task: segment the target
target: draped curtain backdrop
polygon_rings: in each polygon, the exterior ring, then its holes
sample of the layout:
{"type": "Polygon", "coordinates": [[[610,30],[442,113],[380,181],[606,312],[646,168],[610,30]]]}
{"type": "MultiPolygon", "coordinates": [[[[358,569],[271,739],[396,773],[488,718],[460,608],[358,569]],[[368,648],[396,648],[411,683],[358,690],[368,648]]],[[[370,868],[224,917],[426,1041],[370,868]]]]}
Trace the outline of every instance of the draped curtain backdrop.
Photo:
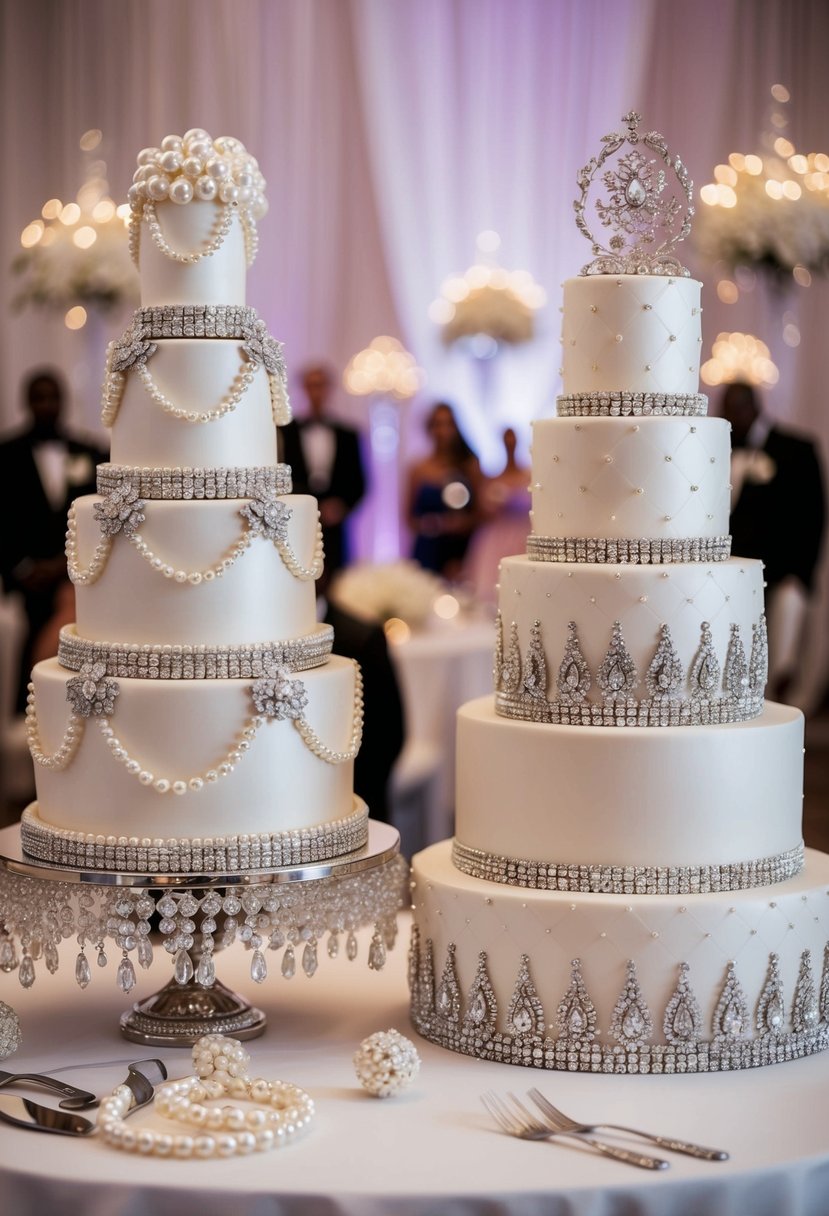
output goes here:
{"type": "MultiPolygon", "coordinates": [[[[8,168],[0,195],[0,256],[6,269],[19,249],[19,233],[49,197],[73,198],[83,175],[78,140],[88,128],[101,127],[113,196],[124,197],[138,148],[195,125],[240,137],[259,159],[270,189],[259,258],[250,276],[250,298],[282,341],[294,373],[309,359],[326,358],[338,369],[380,332],[399,336],[427,372],[427,386],[403,428],[409,454],[422,442],[418,418],[435,397],[452,399],[487,465],[497,468],[500,428],[516,423],[526,440],[529,418],[552,412],[557,390],[560,282],[580,268],[589,250],[572,223],[576,171],[632,106],[682,154],[699,188],[732,150],[754,151],[768,122],[770,85],[782,81],[791,91],[789,137],[800,151],[829,151],[829,7],[824,0],[699,0],[691,6],[658,0],[172,0],[1,0],[0,88],[3,162],[8,168]],[[484,413],[480,367],[444,347],[426,312],[444,277],[474,261],[476,234],[490,227],[502,236],[498,257],[507,269],[528,269],[549,294],[534,343],[499,354],[492,370],[484,413]]],[[[698,263],[689,249],[686,262],[705,282],[705,352],[720,329],[754,331],[768,343],[782,375],[768,401],[770,413],[818,434],[829,457],[823,349],[829,290],[821,281],[776,300],[761,285],[731,306],[719,302],[713,287],[724,269],[698,263]],[[782,344],[782,309],[797,317],[802,339],[796,351],[782,344]]],[[[27,368],[47,362],[64,368],[72,386],[74,425],[96,429],[103,345],[124,318],[109,319],[72,334],[45,313],[9,314],[0,328],[0,426],[20,421],[19,383],[27,368]]],[[[355,425],[367,426],[366,406],[341,394],[336,408],[355,425]]],[[[814,681],[827,664],[822,629],[811,631],[814,681]]],[[[395,509],[368,499],[361,520],[366,543],[373,509],[395,509]]],[[[826,619],[826,561],[818,616],[826,619]]]]}

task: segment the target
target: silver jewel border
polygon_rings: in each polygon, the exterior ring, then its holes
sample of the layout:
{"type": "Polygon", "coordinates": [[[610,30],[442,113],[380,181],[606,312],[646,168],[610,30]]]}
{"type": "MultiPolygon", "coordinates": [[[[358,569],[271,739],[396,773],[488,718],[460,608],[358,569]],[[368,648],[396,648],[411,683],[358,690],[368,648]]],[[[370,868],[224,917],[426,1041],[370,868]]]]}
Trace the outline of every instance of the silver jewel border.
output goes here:
{"type": "Polygon", "coordinates": [[[139,467],[102,463],[97,468],[97,491],[99,495],[106,495],[121,489],[124,484],[129,484],[136,492],[137,496],[146,500],[218,500],[251,498],[264,495],[287,495],[292,493],[292,478],[290,466],[284,463],[274,466],[201,468],[139,467]]]}
{"type": "Polygon", "coordinates": [[[563,563],[604,564],[661,564],[699,562],[722,562],[730,557],[732,536],[676,538],[583,538],[559,537],[531,534],[527,542],[527,554],[532,560],[563,563]]]}
{"type": "Polygon", "coordinates": [[[151,340],[195,337],[239,339],[246,337],[259,318],[255,307],[244,305],[194,305],[166,305],[148,306],[134,310],[133,325],[142,327],[144,338],[151,340]]]}
{"type": "Polygon", "coordinates": [[[301,638],[237,646],[157,645],[92,641],[78,637],[71,625],[60,630],[57,659],[64,668],[78,672],[86,664],[104,663],[107,676],[119,678],[169,680],[247,679],[261,677],[272,665],[288,667],[292,671],[308,670],[325,664],[333,649],[334,633],[332,626],[320,625],[314,633],[301,638]]]}
{"type": "MultiPolygon", "coordinates": [[[[495,999],[478,1026],[462,1008],[461,1000],[445,1002],[449,1014],[438,1013],[438,994],[441,988],[457,988],[454,961],[456,946],[449,942],[446,964],[440,979],[436,981],[433,942],[427,938],[421,951],[419,926],[413,924],[409,956],[410,1014],[413,1027],[426,1039],[445,1049],[484,1060],[557,1071],[648,1075],[721,1072],[766,1066],[812,1055],[829,1048],[829,1027],[824,992],[829,946],[824,950],[824,971],[815,1005],[820,1007],[819,1020],[812,1029],[803,1022],[802,1011],[794,1015],[791,1031],[767,1031],[752,1039],[735,1039],[720,1033],[707,1040],[696,1039],[680,1043],[652,1044],[646,1042],[606,1044],[594,1042],[592,1030],[579,1039],[562,1034],[556,1039],[534,1032],[509,1034],[494,1030],[499,1001],[495,999]]],[[[539,1007],[540,1017],[534,1022],[543,1026],[543,1015],[529,971],[530,959],[523,954],[512,1001],[520,998],[539,1007]]],[[[494,999],[486,968],[486,952],[480,952],[473,990],[480,987],[482,974],[494,999]]],[[[722,995],[731,984],[742,994],[730,963],[722,995]]],[[[687,968],[682,968],[678,986],[687,986],[687,968]]],[[[635,982],[635,966],[628,964],[629,977],[635,982]]],[[[769,969],[776,967],[777,957],[770,955],[769,969]]],[[[624,988],[616,1007],[624,1006],[624,988]]],[[[579,960],[573,962],[581,979],[579,960]]],[[[817,988],[809,972],[812,990],[817,988]]],[[[719,1021],[719,1006],[713,1020],[719,1021]]],[[[793,1004],[798,1005],[798,990],[793,1004]]]]}
{"type": "Polygon", "coordinates": [[[706,416],[709,398],[703,394],[681,394],[637,392],[592,392],[559,395],[556,400],[556,413],[558,417],[684,416],[706,416]]]}
{"type": "Polygon", "coordinates": [[[565,706],[562,702],[528,698],[500,691],[495,694],[496,711],[500,717],[554,725],[577,726],[633,727],[676,727],[706,725],[721,725],[749,721],[761,715],[764,708],[763,694],[732,699],[727,697],[709,700],[665,701],[654,699],[607,704],[585,703],[565,706]]]}
{"type": "Polygon", "coordinates": [[[452,842],[452,862],[460,872],[471,877],[500,884],[531,889],[600,894],[604,893],[639,895],[707,894],[762,887],[789,880],[801,872],[804,865],[804,846],[801,841],[795,848],[770,856],[743,862],[676,866],[621,865],[564,863],[507,857],[466,845],[456,838],[452,842]]]}
{"type": "Polygon", "coordinates": [[[368,808],[361,803],[358,810],[346,817],[309,828],[291,829],[280,832],[215,837],[156,839],[97,835],[60,829],[42,822],[31,807],[24,810],[21,821],[21,843],[26,854],[48,864],[118,872],[196,874],[243,872],[326,861],[358,850],[366,844],[368,837],[368,808]]]}

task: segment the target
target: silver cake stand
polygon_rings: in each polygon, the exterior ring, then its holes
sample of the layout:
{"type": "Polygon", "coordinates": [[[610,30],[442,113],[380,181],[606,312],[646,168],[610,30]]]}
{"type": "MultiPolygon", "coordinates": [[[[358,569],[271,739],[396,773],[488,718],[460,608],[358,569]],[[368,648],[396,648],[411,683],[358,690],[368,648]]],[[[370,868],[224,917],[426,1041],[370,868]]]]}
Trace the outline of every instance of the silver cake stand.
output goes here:
{"type": "MultiPolygon", "coordinates": [[[[18,825],[0,830],[0,873],[56,884],[82,884],[92,888],[139,890],[150,892],[190,892],[201,898],[214,889],[265,887],[277,884],[312,884],[328,880],[343,880],[396,865],[392,878],[404,876],[399,831],[387,824],[369,820],[368,842],[358,851],[325,861],[251,871],[207,874],[141,873],[89,870],[40,862],[22,853],[18,825]]],[[[264,1033],[267,1015],[216,978],[208,987],[198,982],[194,965],[190,977],[181,982],[174,978],[161,989],[120,1015],[120,1029],[126,1039],[146,1045],[165,1047],[192,1045],[202,1034],[227,1033],[239,1039],[251,1039],[264,1033]]],[[[198,934],[189,955],[198,963],[200,948],[198,934]]],[[[0,906],[0,925],[4,917],[0,906]]]]}

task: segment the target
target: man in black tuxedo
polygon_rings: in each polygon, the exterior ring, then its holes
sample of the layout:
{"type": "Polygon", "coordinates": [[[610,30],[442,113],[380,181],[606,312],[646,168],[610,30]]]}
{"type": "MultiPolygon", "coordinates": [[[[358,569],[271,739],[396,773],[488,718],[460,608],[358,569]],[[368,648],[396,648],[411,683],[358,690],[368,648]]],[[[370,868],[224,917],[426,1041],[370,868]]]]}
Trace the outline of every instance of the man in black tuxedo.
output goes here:
{"type": "Polygon", "coordinates": [[[0,444],[0,574],[5,592],[22,594],[28,621],[28,633],[21,664],[21,708],[25,701],[25,689],[28,682],[31,650],[36,636],[52,615],[58,591],[67,579],[64,549],[67,511],[72,500],[82,494],[95,492],[95,465],[106,457],[104,452],[71,436],[63,424],[65,397],[62,381],[50,370],[41,370],[29,375],[23,390],[30,421],[24,432],[0,444]]]}
{"type": "Polygon", "coordinates": [[[311,494],[318,499],[324,540],[326,569],[332,573],[348,563],[348,553],[345,520],[364,495],[365,480],[357,432],[327,417],[327,406],[333,386],[333,377],[327,367],[319,365],[306,368],[301,381],[309,406],[308,416],[281,428],[281,459],[292,467],[294,492],[311,494]]]}
{"type": "MultiPolygon", "coordinates": [[[[722,398],[722,414],[732,425],[732,509],[730,525],[735,556],[757,558],[764,562],[770,626],[774,643],[775,610],[785,602],[791,607],[800,598],[802,618],[812,588],[824,530],[825,504],[823,480],[816,446],[811,441],[776,425],[764,414],[758,392],[747,383],[735,382],[727,387],[722,398]]],[[[783,695],[792,671],[778,671],[778,687],[772,686],[771,694],[783,695]]],[[[790,626],[787,633],[796,639],[799,627],[790,626]]],[[[772,672],[776,665],[772,646],[772,672]]]]}

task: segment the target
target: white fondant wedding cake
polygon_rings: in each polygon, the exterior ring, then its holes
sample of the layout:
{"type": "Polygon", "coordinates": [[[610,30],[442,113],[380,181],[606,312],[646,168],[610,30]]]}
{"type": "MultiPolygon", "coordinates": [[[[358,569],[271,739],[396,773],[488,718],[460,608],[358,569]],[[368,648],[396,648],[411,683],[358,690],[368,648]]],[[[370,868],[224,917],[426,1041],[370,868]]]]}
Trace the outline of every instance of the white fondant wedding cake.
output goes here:
{"type": "Polygon", "coordinates": [[[141,304],[128,331],[109,347],[103,418],[112,431],[111,461],[98,470],[98,494],[78,500],[70,512],[66,555],[76,591],[76,624],[62,631],[58,658],[36,665],[26,721],[36,767],[37,801],[23,814],[23,848],[36,858],[97,869],[210,873],[326,859],[352,851],[367,840],[367,808],[353,793],[353,764],[362,728],[361,679],[355,663],[332,655],[332,629],[317,623],[314,582],[323,558],[316,501],[292,494],[290,468],[277,463],[276,426],[290,419],[281,349],[245,299],[246,268],[256,254],[256,220],[265,212],[264,178],[240,141],[193,130],[140,153],[130,197],[130,243],[141,277],[141,304]]]}
{"type": "Polygon", "coordinates": [[[639,133],[636,114],[581,173],[576,223],[590,240],[596,259],[564,287],[562,392],[554,419],[535,422],[532,457],[532,529],[527,553],[501,563],[494,695],[464,705],[458,716],[456,838],[424,850],[413,862],[414,924],[410,972],[413,1023],[426,1038],[467,1055],[546,1068],[611,1072],[684,1072],[749,1067],[809,1054],[829,1044],[829,857],[803,849],[801,830],[803,720],[799,710],[763,701],[767,665],[761,563],[729,555],[729,426],[706,415],[707,401],[699,395],[700,287],[677,262],[674,249],[691,225],[691,182],[658,133],[639,133]],[[587,209],[594,178],[608,193],[594,205],[599,223],[614,232],[605,250],[592,233],[587,209]],[[671,198],[664,167],[675,171],[679,189],[671,198]]]}

